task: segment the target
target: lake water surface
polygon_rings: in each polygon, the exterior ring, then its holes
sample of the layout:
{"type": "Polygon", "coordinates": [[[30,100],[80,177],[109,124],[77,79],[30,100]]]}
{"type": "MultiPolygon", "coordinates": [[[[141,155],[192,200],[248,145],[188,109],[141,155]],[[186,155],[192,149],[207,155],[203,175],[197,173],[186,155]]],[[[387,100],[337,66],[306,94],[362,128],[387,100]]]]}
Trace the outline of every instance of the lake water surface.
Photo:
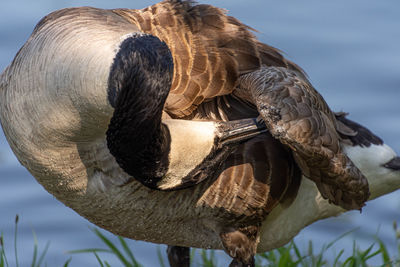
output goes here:
{"type": "MultiPolygon", "coordinates": [[[[204,2],[228,9],[229,13],[259,31],[258,36],[262,41],[279,48],[292,60],[304,68],[314,85],[325,98],[333,110],[350,112],[350,118],[368,127],[386,141],[396,152],[400,152],[400,2],[396,0],[375,1],[371,0],[338,0],[329,2],[316,0],[291,1],[253,0],[241,1],[216,0],[204,2]]],[[[89,229],[93,225],[59,202],[46,192],[18,162],[12,153],[2,133],[0,137],[0,232],[4,233],[7,250],[12,256],[14,225],[14,216],[20,214],[19,243],[20,266],[28,266],[32,256],[33,241],[32,230],[36,231],[41,249],[50,240],[50,248],[46,256],[48,266],[60,266],[71,256],[64,253],[69,250],[102,247],[101,243],[89,229]]],[[[359,229],[337,243],[336,252],[343,248],[350,252],[354,238],[363,249],[372,244],[375,234],[389,244],[392,250],[396,247],[391,223],[395,220],[400,221],[400,190],[368,203],[362,214],[350,212],[337,218],[325,220],[314,224],[302,231],[296,239],[300,246],[306,250],[309,240],[313,241],[317,248],[334,239],[344,232],[358,227],[359,229]]],[[[155,2],[140,0],[89,1],[77,0],[65,1],[39,0],[0,0],[0,69],[4,69],[11,61],[18,50],[26,40],[40,18],[50,12],[64,7],[79,6],[142,8],[155,2]]],[[[158,247],[164,252],[165,247],[132,240],[131,244],[138,259],[145,266],[158,266],[156,251],[158,247]]],[[[94,255],[74,255],[70,266],[96,266],[94,255]]],[[[223,253],[218,253],[220,266],[225,266],[229,259],[223,253]]],[[[14,259],[9,257],[10,266],[14,266],[14,259]]],[[[116,262],[111,258],[104,257],[111,263],[116,262]]]]}

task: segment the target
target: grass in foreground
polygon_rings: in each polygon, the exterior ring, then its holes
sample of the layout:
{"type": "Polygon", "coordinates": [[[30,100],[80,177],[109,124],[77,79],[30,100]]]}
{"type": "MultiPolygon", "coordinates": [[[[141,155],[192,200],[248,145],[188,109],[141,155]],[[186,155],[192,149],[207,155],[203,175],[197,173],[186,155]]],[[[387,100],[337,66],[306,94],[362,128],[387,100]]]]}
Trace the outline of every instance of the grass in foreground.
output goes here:
{"type": "MultiPolygon", "coordinates": [[[[375,262],[379,262],[377,266],[392,267],[400,267],[400,231],[394,222],[394,229],[396,237],[397,250],[395,255],[390,255],[386,246],[379,238],[365,250],[359,249],[354,240],[353,246],[352,255],[348,257],[344,257],[344,250],[339,251],[334,259],[327,259],[327,254],[335,243],[349,233],[345,233],[336,239],[322,247],[319,252],[316,251],[311,240],[306,252],[300,250],[294,241],[285,246],[256,256],[256,266],[259,267],[269,266],[274,267],[326,267],[330,266],[337,267],[358,267],[373,266],[367,263],[373,258],[375,262]]],[[[67,260],[62,266],[66,267],[70,266],[74,254],[83,253],[88,253],[93,254],[94,266],[96,263],[101,267],[112,267],[109,263],[100,257],[105,253],[110,254],[116,257],[120,262],[117,266],[132,267],[144,267],[136,259],[133,252],[128,245],[125,239],[121,237],[117,237],[117,241],[114,242],[109,239],[97,229],[93,229],[94,234],[98,236],[106,248],[93,248],[78,250],[67,252],[73,256],[67,260]]],[[[217,262],[217,258],[214,251],[198,250],[193,249],[191,257],[193,266],[213,267],[220,266],[217,262]]],[[[35,233],[33,232],[34,243],[31,267],[40,267],[46,266],[45,258],[49,246],[48,242],[42,252],[39,252],[37,239],[35,233]]],[[[8,258],[5,252],[5,243],[2,233],[0,236],[0,267],[11,267],[8,262],[8,258]]],[[[16,215],[14,237],[14,248],[15,266],[19,267],[18,260],[17,238],[18,232],[18,217],[16,215]]],[[[160,249],[158,249],[159,265],[163,267],[169,266],[161,254],[160,249]]]]}

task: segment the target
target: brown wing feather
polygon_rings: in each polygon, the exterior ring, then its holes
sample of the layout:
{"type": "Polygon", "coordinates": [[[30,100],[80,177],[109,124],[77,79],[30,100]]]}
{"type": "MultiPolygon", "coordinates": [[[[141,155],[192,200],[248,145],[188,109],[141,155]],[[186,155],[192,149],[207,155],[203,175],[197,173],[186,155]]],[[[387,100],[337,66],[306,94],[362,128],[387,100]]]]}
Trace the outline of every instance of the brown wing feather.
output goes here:
{"type": "Polygon", "coordinates": [[[275,139],[269,134],[263,134],[254,138],[239,146],[237,150],[225,160],[218,177],[208,188],[199,202],[199,204],[206,205],[213,208],[218,208],[230,214],[229,216],[236,215],[234,222],[248,225],[255,222],[261,222],[270,211],[281,201],[287,198],[286,193],[296,194],[301,175],[299,172],[290,152],[286,150],[280,142],[275,139]],[[243,217],[245,221],[241,222],[239,217],[243,217]]]}
{"type": "MultiPolygon", "coordinates": [[[[247,141],[239,146],[225,161],[214,181],[209,181],[210,185],[199,203],[206,206],[220,208],[221,212],[220,216],[225,218],[229,221],[243,225],[249,225],[261,222],[270,211],[281,201],[290,202],[297,194],[301,177],[301,173],[289,151],[282,144],[267,133],[247,141]]],[[[258,116],[258,112],[255,106],[231,94],[226,96],[220,96],[204,102],[189,116],[183,119],[226,121],[258,116]]]]}
{"type": "Polygon", "coordinates": [[[297,73],[286,68],[264,67],[258,71],[241,77],[240,86],[246,88],[250,91],[260,113],[272,135],[293,149],[297,162],[305,175],[315,181],[322,195],[334,203],[348,209],[360,209],[369,196],[369,190],[367,180],[342,151],[339,143],[341,139],[338,132],[338,127],[335,116],[324,100],[305,78],[297,73]]]}

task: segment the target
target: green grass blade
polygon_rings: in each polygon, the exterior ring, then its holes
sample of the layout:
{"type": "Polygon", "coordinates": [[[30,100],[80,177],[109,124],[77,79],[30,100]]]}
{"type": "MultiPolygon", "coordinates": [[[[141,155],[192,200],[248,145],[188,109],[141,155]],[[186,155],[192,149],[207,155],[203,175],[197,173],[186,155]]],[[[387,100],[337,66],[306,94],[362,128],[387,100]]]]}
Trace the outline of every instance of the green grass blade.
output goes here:
{"type": "Polygon", "coordinates": [[[277,257],[275,251],[276,250],[271,250],[273,251],[268,251],[270,252],[260,254],[261,257],[265,259],[271,264],[276,265],[278,264],[277,257]]]}
{"type": "Polygon", "coordinates": [[[293,261],[293,266],[298,266],[300,263],[302,266],[306,266],[304,262],[302,261],[308,256],[302,256],[300,250],[294,241],[292,240],[290,244],[295,255],[296,255],[297,259],[294,263],[293,261]]]}
{"type": "Polygon", "coordinates": [[[308,243],[308,253],[309,255],[313,255],[314,254],[313,251],[313,245],[311,241],[311,239],[308,243]]]}
{"type": "Polygon", "coordinates": [[[371,246],[370,246],[364,251],[360,253],[361,258],[364,258],[362,259],[366,258],[371,251],[374,245],[373,243],[371,246]]]}
{"type": "Polygon", "coordinates": [[[194,263],[193,264],[194,260],[196,254],[196,250],[197,252],[196,248],[192,248],[190,254],[190,265],[191,267],[194,263]]]}
{"type": "Polygon", "coordinates": [[[32,258],[32,260],[31,267],[35,267],[36,265],[37,258],[38,252],[38,242],[37,237],[34,231],[32,231],[32,233],[34,241],[33,260],[32,258]]]}
{"type": "Polygon", "coordinates": [[[7,266],[7,267],[9,266],[5,252],[5,246],[3,233],[1,233],[0,238],[0,249],[1,247],[0,256],[2,262],[2,266],[1,264],[0,267],[4,267],[7,266]]]}
{"type": "Polygon", "coordinates": [[[388,263],[390,262],[390,258],[389,254],[385,245],[382,241],[383,240],[378,239],[379,246],[382,257],[383,263],[386,264],[384,263],[388,263]]]}
{"type": "Polygon", "coordinates": [[[338,237],[334,239],[334,240],[330,242],[325,246],[325,250],[327,250],[328,249],[338,241],[348,235],[358,230],[359,229],[361,228],[359,227],[357,227],[353,229],[346,232],[342,234],[338,237]]]}
{"type": "Polygon", "coordinates": [[[134,267],[133,265],[129,263],[129,262],[118,249],[113,243],[102,234],[99,230],[95,228],[94,231],[97,236],[106,244],[117,258],[123,263],[125,267],[134,267]]]}
{"type": "Polygon", "coordinates": [[[350,257],[346,259],[346,260],[343,264],[342,266],[346,267],[347,266],[351,267],[355,266],[355,260],[353,256],[350,256],[350,257]]]}
{"type": "Polygon", "coordinates": [[[124,238],[118,236],[118,238],[120,242],[123,249],[128,256],[130,258],[133,265],[133,266],[137,267],[141,266],[136,259],[133,254],[131,250],[127,244],[124,238]]]}
{"type": "Polygon", "coordinates": [[[4,252],[3,241],[4,243],[3,239],[3,235],[1,232],[0,239],[0,267],[5,267],[5,263],[4,256],[2,255],[6,254],[4,252]]]}
{"type": "Polygon", "coordinates": [[[325,263],[324,258],[323,260],[323,256],[327,249],[325,245],[324,245],[321,250],[317,257],[316,267],[320,267],[324,265],[325,263]]]}
{"type": "Polygon", "coordinates": [[[279,254],[280,252],[280,257],[278,266],[281,267],[283,267],[290,266],[291,262],[290,247],[290,246],[286,247],[282,247],[278,249],[279,254]]]}
{"type": "Polygon", "coordinates": [[[50,245],[50,242],[47,242],[45,248],[39,258],[37,265],[34,267],[40,267],[40,265],[41,265],[48,250],[50,245]]]}
{"type": "Polygon", "coordinates": [[[163,259],[161,251],[160,246],[157,246],[157,254],[160,265],[160,267],[166,267],[165,262],[164,264],[164,259],[163,259]]]}
{"type": "Polygon", "coordinates": [[[18,213],[15,218],[15,223],[14,240],[14,250],[16,262],[16,267],[19,267],[18,259],[17,248],[17,238],[18,224],[19,218],[18,213]]]}
{"type": "Polygon", "coordinates": [[[333,267],[336,267],[338,265],[340,257],[343,255],[344,251],[344,250],[343,248],[335,258],[333,263],[333,267]]]}
{"type": "Polygon", "coordinates": [[[33,253],[33,257],[31,265],[31,267],[35,267],[36,265],[36,263],[38,251],[37,245],[35,243],[33,253]]]}
{"type": "Polygon", "coordinates": [[[104,265],[100,258],[96,252],[93,252],[97,260],[100,265],[100,267],[104,267],[104,265]]]}
{"type": "Polygon", "coordinates": [[[89,253],[100,253],[98,252],[102,253],[104,252],[107,253],[114,253],[110,250],[106,249],[95,248],[91,248],[93,249],[87,249],[73,250],[65,252],[68,254],[72,254],[89,253]]]}
{"type": "Polygon", "coordinates": [[[258,257],[266,259],[269,259],[269,254],[272,252],[263,252],[265,253],[261,253],[257,254],[258,257]]]}
{"type": "Polygon", "coordinates": [[[72,260],[72,258],[69,258],[65,263],[63,266],[64,267],[68,267],[70,263],[72,260]]]}
{"type": "Polygon", "coordinates": [[[213,250],[208,254],[206,250],[201,250],[201,258],[203,262],[202,261],[202,266],[205,267],[213,267],[217,266],[217,264],[213,262],[215,261],[215,255],[213,250]]]}
{"type": "Polygon", "coordinates": [[[381,253],[381,252],[379,248],[378,250],[374,252],[369,255],[366,255],[365,257],[365,261],[366,261],[376,256],[381,253]]]}
{"type": "Polygon", "coordinates": [[[366,257],[365,256],[365,261],[366,261],[380,254],[381,252],[382,251],[379,250],[375,251],[375,252],[371,254],[366,257]]]}
{"type": "Polygon", "coordinates": [[[298,259],[302,259],[303,257],[300,252],[299,248],[297,246],[293,240],[291,243],[291,244],[293,248],[294,252],[295,250],[295,255],[296,255],[298,259]]]}
{"type": "Polygon", "coordinates": [[[255,267],[261,267],[266,265],[263,265],[263,258],[261,257],[257,254],[256,253],[255,260],[255,267]]]}

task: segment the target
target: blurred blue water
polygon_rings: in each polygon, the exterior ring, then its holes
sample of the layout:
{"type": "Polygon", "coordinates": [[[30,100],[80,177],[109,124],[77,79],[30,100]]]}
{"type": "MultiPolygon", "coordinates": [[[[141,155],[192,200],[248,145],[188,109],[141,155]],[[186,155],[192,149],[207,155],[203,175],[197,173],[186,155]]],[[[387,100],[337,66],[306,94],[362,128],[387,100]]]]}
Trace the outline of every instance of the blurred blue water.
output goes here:
{"type": "MultiPolygon", "coordinates": [[[[254,0],[241,1],[216,0],[206,2],[228,9],[230,13],[259,31],[258,35],[261,40],[283,50],[287,56],[305,69],[314,85],[322,94],[333,109],[350,112],[351,118],[370,128],[382,138],[399,153],[400,149],[400,29],[400,3],[396,0],[377,1],[369,0],[356,0],[352,1],[340,0],[328,2],[316,0],[288,1],[283,2],[254,0]]],[[[32,228],[37,234],[42,249],[47,241],[51,241],[47,259],[48,266],[60,266],[71,255],[66,255],[65,251],[76,249],[102,246],[97,238],[88,229],[91,224],[57,201],[42,188],[18,162],[10,150],[1,132],[0,137],[0,231],[5,234],[6,245],[11,253],[15,214],[19,214],[21,219],[19,233],[20,265],[27,266],[32,256],[32,228]]],[[[369,203],[361,215],[353,212],[314,224],[302,231],[296,239],[305,249],[310,238],[318,247],[334,239],[347,230],[359,227],[361,228],[337,244],[337,251],[343,247],[351,251],[353,238],[364,248],[372,242],[375,233],[394,248],[394,236],[391,226],[394,220],[400,221],[400,192],[396,192],[369,203]]],[[[64,7],[88,5],[105,8],[123,7],[134,8],[141,8],[155,2],[142,0],[138,1],[119,0],[111,1],[85,1],[81,0],[63,1],[41,0],[36,1],[22,0],[9,1],[3,0],[0,4],[0,69],[4,69],[28,37],[37,21],[49,12],[64,7]]],[[[148,243],[133,241],[132,245],[140,262],[147,266],[157,266],[156,246],[148,243]]],[[[92,266],[96,259],[91,255],[74,255],[71,266],[92,266]]],[[[221,266],[228,261],[223,253],[218,253],[221,266]]],[[[12,257],[9,264],[14,265],[12,257]]],[[[109,258],[109,263],[116,262],[109,258]]]]}

